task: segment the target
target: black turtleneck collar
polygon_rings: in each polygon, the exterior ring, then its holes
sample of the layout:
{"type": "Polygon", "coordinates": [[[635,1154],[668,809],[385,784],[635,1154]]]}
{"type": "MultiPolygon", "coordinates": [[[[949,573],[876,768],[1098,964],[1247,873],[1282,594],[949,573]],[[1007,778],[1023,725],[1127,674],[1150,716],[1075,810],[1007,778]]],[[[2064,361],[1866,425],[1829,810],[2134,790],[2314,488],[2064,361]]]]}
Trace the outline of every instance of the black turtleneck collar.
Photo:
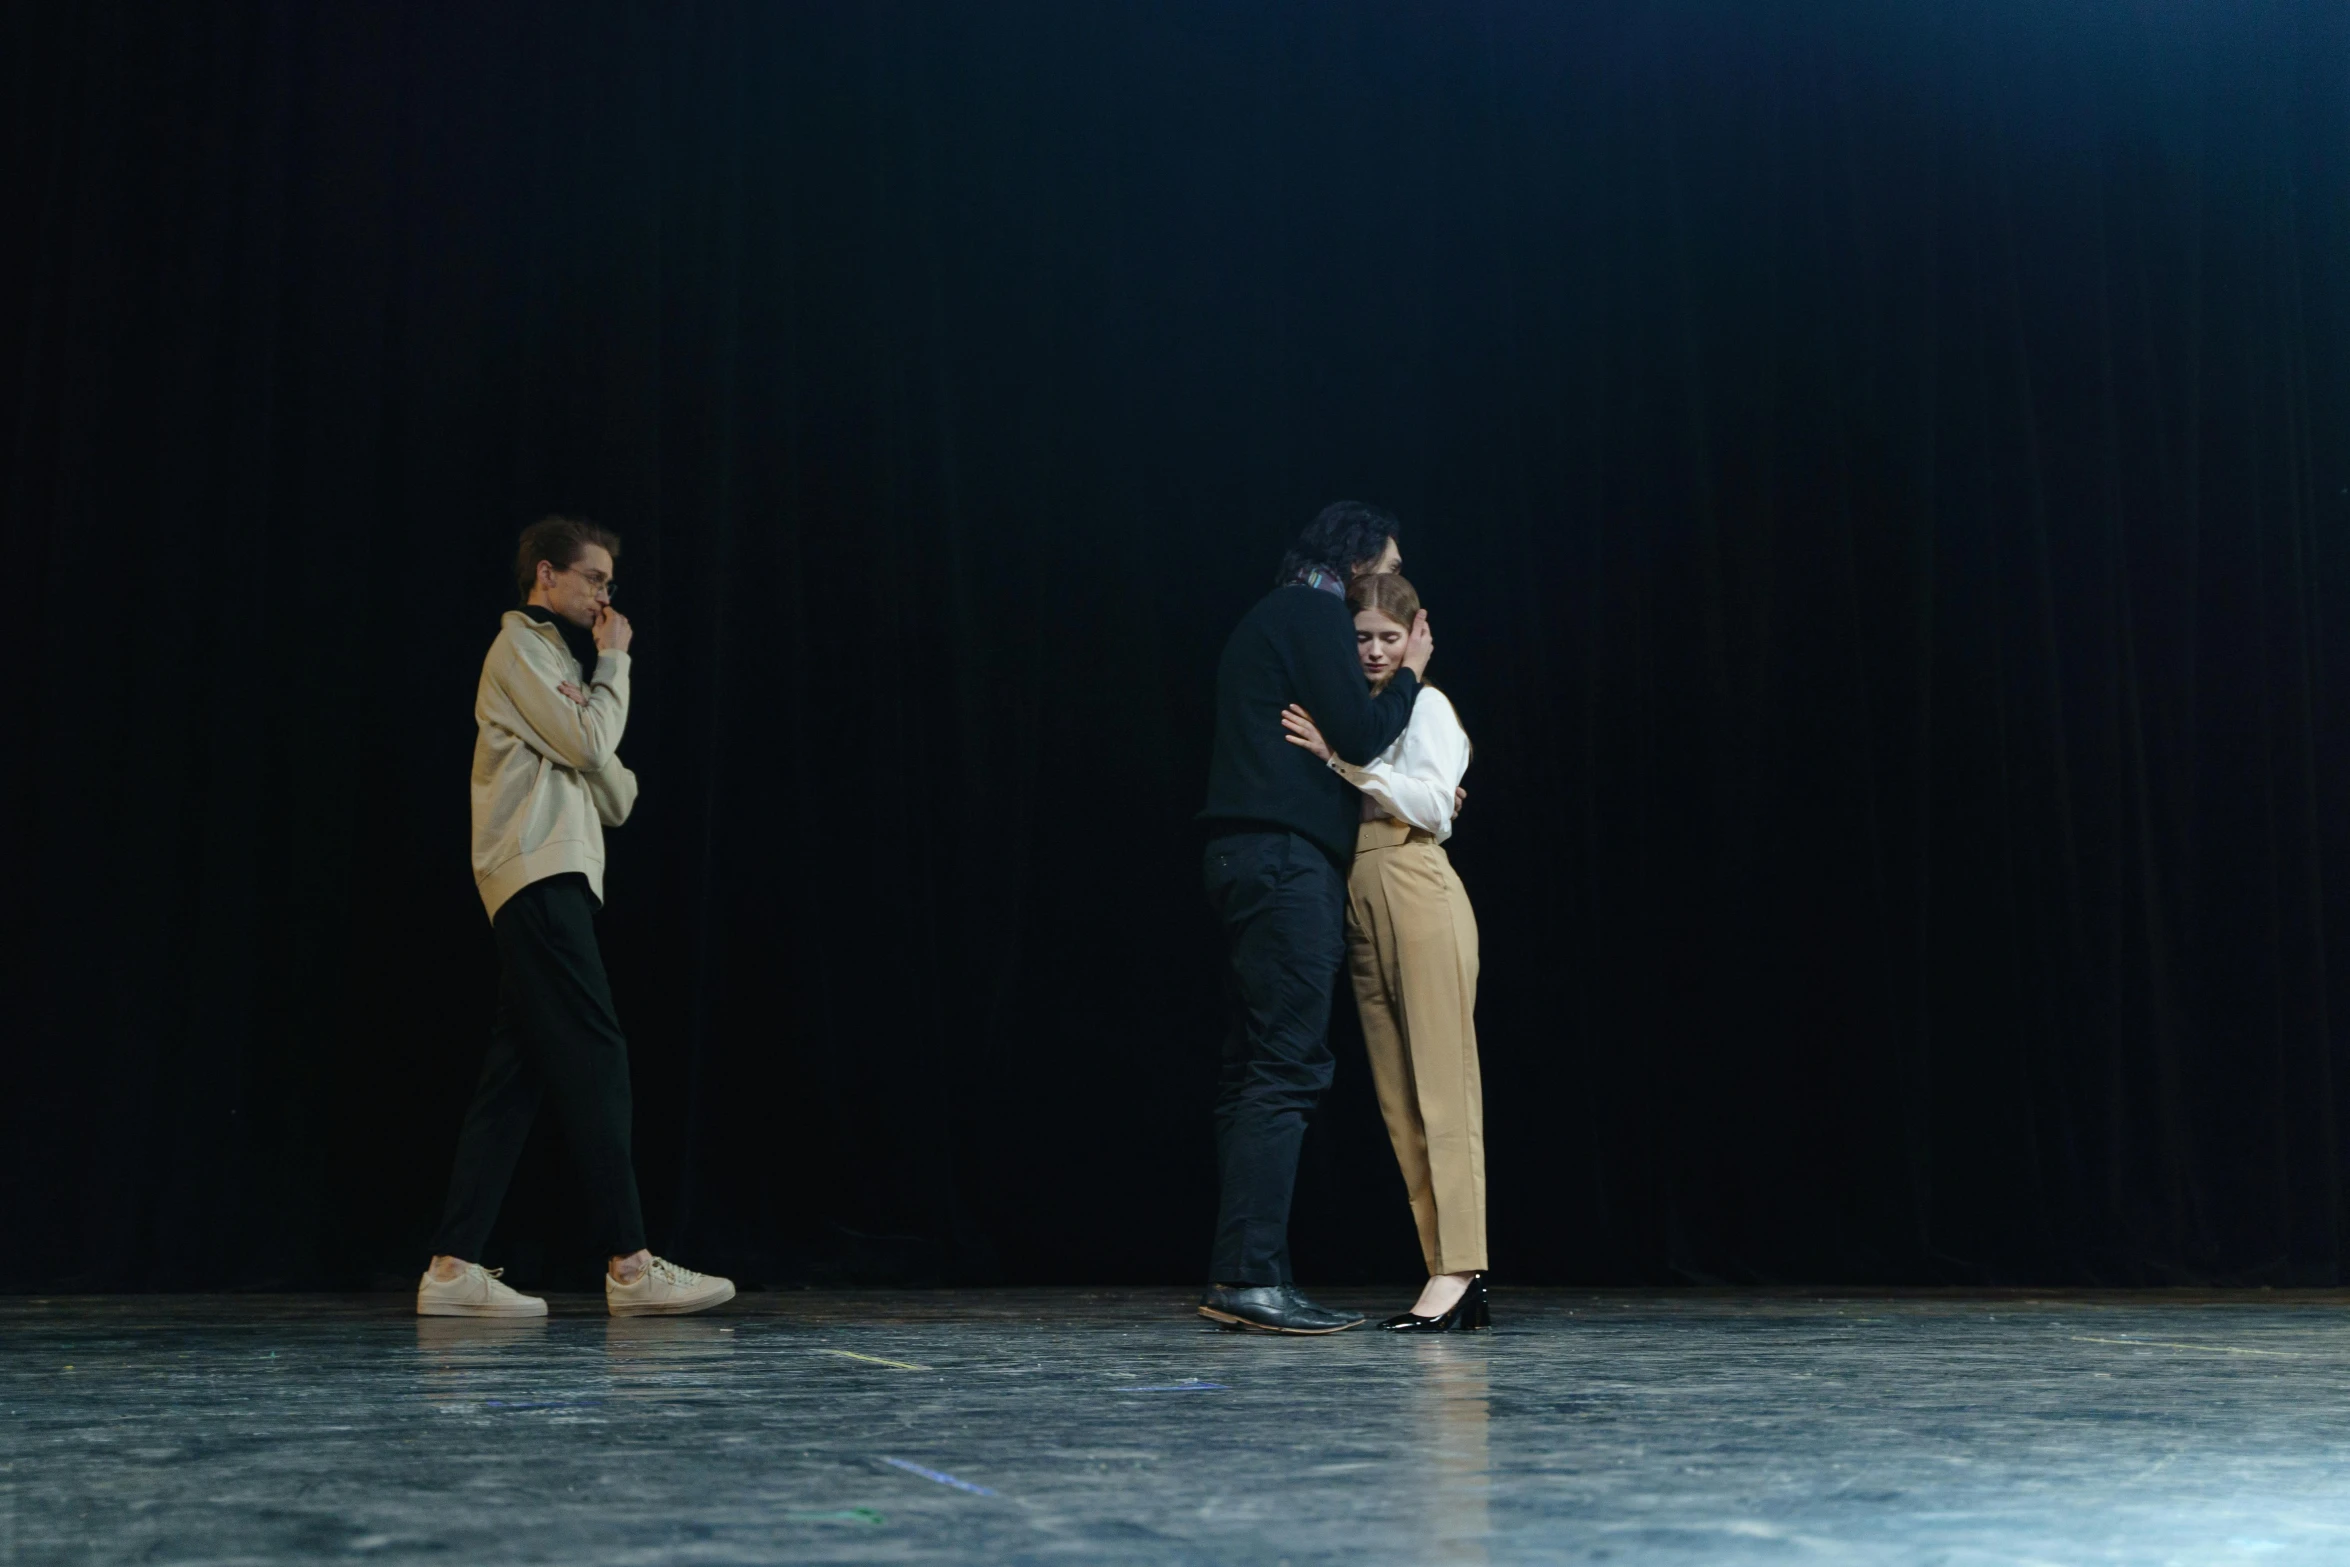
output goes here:
{"type": "Polygon", "coordinates": [[[542,606],[527,604],[521,606],[522,612],[538,623],[553,626],[581,668],[583,682],[592,679],[599,655],[591,633],[542,606]]]}

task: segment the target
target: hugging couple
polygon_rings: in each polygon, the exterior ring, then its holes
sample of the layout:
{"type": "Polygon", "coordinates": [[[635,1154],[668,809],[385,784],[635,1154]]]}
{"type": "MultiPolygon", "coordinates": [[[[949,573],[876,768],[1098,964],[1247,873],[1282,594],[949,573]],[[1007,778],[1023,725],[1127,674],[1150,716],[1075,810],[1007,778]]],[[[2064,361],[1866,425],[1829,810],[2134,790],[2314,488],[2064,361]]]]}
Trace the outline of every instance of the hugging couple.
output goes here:
{"type": "Polygon", "coordinates": [[[1304,1129],[1334,1073],[1326,1026],[1340,967],[1348,969],[1383,1116],[1401,1167],[1430,1279],[1412,1308],[1382,1323],[1394,1332],[1470,1331],[1488,1326],[1481,1093],[1473,1021],[1479,937],[1467,896],[1445,853],[1471,748],[1450,703],[1424,679],[1433,646],[1426,613],[1400,570],[1399,524],[1387,513],[1344,501],[1324,508],[1284,559],[1273,590],[1240,621],[1219,661],[1214,750],[1206,806],[1205,893],[1225,935],[1231,1021],[1224,1045],[1216,1122],[1221,1201],[1202,1316],[1234,1328],[1305,1335],[1339,1332],[1365,1319],[1316,1305],[1295,1288],[1286,1230],[1304,1129]]]}

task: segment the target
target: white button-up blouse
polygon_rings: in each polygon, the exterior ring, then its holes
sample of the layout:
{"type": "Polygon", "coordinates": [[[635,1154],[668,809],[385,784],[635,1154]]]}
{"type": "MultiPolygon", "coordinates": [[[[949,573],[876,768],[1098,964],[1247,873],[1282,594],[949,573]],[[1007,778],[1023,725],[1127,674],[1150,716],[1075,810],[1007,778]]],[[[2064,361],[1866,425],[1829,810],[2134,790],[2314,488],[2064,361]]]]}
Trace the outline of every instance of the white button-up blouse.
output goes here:
{"type": "Polygon", "coordinates": [[[1449,700],[1438,689],[1423,684],[1404,732],[1383,752],[1367,765],[1357,766],[1334,757],[1329,765],[1389,816],[1434,834],[1440,844],[1451,837],[1456,791],[1470,762],[1471,745],[1449,700]]]}

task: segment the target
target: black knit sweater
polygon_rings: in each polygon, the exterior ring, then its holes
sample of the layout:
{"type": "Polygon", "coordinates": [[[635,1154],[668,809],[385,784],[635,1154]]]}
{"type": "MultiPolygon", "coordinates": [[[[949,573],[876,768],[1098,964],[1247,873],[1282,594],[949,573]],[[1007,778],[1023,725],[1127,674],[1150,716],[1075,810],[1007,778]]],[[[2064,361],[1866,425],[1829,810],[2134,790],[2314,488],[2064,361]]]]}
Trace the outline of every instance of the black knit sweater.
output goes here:
{"type": "Polygon", "coordinates": [[[1372,695],[1355,655],[1353,622],[1342,599],[1310,586],[1277,587],[1250,610],[1230,636],[1219,663],[1215,739],[1205,807],[1199,817],[1211,827],[1286,828],[1308,837],[1343,867],[1352,860],[1360,815],[1360,794],[1310,752],[1288,742],[1279,715],[1292,701],[1305,708],[1339,758],[1367,763],[1393,742],[1407,724],[1420,685],[1410,669],[1399,670],[1382,693],[1372,695]]]}

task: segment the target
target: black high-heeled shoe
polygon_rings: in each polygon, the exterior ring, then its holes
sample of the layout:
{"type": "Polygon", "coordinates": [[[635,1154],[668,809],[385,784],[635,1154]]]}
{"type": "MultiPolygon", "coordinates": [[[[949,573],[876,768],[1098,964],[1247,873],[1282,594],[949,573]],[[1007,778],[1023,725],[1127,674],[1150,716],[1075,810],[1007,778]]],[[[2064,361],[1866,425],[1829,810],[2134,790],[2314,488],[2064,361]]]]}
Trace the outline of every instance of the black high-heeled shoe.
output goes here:
{"type": "Polygon", "coordinates": [[[1431,1333],[1476,1331],[1490,1328],[1491,1324],[1485,1274],[1474,1274],[1463,1294],[1451,1309],[1439,1316],[1423,1317],[1408,1311],[1382,1321],[1381,1328],[1392,1332],[1431,1333]]]}

